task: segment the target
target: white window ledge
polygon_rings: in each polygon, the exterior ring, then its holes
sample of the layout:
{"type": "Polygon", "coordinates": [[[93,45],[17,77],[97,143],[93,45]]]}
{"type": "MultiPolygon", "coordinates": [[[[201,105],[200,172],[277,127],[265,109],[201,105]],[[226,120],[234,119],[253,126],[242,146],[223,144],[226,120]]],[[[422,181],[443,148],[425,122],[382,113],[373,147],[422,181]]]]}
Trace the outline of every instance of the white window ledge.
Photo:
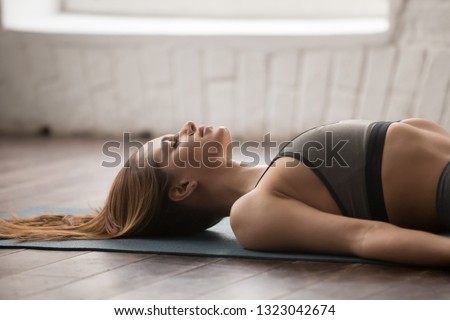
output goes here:
{"type": "Polygon", "coordinates": [[[59,9],[58,0],[2,0],[2,14],[3,28],[14,31],[51,34],[113,35],[134,35],[203,36],[305,36],[361,35],[371,35],[387,33],[391,24],[388,18],[340,19],[306,19],[302,20],[286,19],[271,20],[267,19],[200,19],[168,18],[155,18],[97,15],[73,14],[62,13],[59,9]]]}

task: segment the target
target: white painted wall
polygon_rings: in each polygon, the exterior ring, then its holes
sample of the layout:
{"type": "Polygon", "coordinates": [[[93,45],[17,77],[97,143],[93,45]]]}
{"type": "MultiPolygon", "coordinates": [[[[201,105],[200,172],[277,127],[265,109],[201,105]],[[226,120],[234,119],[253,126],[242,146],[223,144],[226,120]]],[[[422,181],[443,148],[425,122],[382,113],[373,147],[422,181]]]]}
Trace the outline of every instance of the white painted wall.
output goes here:
{"type": "Polygon", "coordinates": [[[123,130],[135,132],[146,130],[159,134],[174,131],[188,119],[201,123],[229,126],[236,137],[257,138],[270,131],[279,138],[287,138],[310,126],[326,122],[351,118],[384,119],[397,119],[420,116],[435,120],[450,129],[450,2],[446,0],[405,0],[397,14],[392,36],[386,40],[336,39],[299,39],[248,37],[196,37],[144,36],[136,37],[43,35],[0,31],[0,131],[10,133],[34,133],[45,125],[50,126],[55,134],[63,135],[87,132],[100,135],[111,134],[119,135],[123,130]]]}

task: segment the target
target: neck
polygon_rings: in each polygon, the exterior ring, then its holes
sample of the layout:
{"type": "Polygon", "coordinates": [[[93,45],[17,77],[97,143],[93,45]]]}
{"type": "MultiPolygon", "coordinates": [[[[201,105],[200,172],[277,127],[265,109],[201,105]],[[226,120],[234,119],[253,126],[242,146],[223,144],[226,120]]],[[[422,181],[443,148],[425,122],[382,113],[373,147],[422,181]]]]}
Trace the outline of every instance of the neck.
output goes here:
{"type": "Polygon", "coordinates": [[[258,180],[261,176],[266,168],[262,166],[252,167],[242,167],[237,162],[233,162],[231,166],[217,170],[208,175],[202,183],[203,187],[201,191],[203,199],[207,199],[209,200],[207,205],[209,209],[219,213],[223,216],[229,216],[232,205],[241,197],[252,190],[253,190],[258,180]]]}

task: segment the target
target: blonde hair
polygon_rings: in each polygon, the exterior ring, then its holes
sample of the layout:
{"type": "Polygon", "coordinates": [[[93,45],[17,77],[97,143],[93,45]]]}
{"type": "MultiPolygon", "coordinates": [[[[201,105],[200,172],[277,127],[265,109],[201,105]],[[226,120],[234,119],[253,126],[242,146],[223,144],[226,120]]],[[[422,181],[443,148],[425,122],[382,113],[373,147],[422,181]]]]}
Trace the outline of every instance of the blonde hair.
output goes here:
{"type": "Polygon", "coordinates": [[[14,217],[8,220],[0,219],[0,239],[15,239],[23,241],[44,240],[81,240],[109,239],[123,237],[146,237],[193,233],[208,228],[222,219],[214,214],[182,207],[171,204],[167,197],[169,178],[165,172],[155,164],[149,164],[146,160],[144,167],[134,154],[118,173],[113,182],[103,208],[96,211],[92,214],[84,215],[47,214],[29,218],[22,218],[14,217]]]}

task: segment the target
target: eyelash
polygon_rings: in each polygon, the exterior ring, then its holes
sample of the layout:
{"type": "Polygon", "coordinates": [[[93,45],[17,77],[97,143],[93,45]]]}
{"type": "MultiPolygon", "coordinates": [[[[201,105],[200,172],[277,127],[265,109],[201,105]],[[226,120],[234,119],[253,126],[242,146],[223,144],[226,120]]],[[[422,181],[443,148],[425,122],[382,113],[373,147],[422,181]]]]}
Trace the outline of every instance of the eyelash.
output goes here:
{"type": "Polygon", "coordinates": [[[176,134],[173,139],[173,147],[174,149],[178,147],[177,146],[179,145],[179,136],[180,135],[176,134]]]}

